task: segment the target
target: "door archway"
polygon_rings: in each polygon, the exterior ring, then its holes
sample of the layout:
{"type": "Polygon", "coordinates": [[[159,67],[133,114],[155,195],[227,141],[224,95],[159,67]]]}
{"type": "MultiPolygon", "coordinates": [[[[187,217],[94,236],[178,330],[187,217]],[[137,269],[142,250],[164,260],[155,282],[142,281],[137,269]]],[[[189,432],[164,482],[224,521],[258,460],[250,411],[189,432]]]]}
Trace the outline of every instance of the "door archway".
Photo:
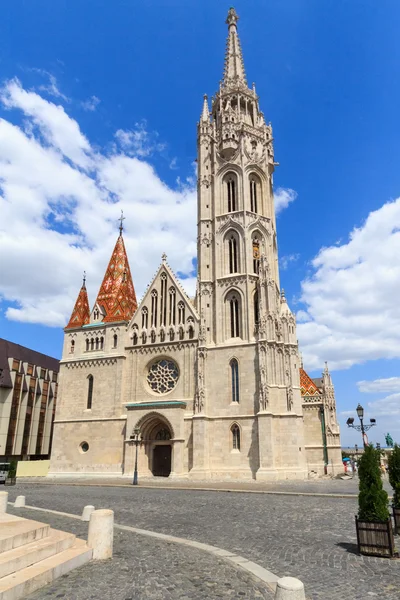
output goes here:
{"type": "Polygon", "coordinates": [[[173,443],[172,441],[174,436],[173,428],[167,419],[158,413],[151,413],[146,415],[138,422],[141,432],[143,442],[147,448],[147,454],[149,458],[149,469],[154,476],[159,477],[168,477],[172,471],[173,443]]]}

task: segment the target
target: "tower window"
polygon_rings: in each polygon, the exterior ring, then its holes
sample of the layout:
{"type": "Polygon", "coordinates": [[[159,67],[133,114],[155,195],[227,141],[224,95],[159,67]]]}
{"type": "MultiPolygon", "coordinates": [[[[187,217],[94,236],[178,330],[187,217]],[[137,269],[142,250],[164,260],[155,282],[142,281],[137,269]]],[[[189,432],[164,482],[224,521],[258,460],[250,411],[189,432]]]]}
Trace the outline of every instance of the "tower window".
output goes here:
{"type": "Polygon", "coordinates": [[[234,295],[229,298],[229,306],[230,328],[230,333],[232,338],[236,337],[240,337],[240,306],[238,296],[234,295]]]}
{"type": "Polygon", "coordinates": [[[103,350],[104,348],[104,337],[100,337],[100,349],[103,350]]]}
{"type": "Polygon", "coordinates": [[[96,350],[100,349],[99,348],[99,338],[96,338],[95,342],[96,350]]]}
{"type": "Polygon", "coordinates": [[[258,199],[257,196],[257,192],[258,184],[257,180],[253,175],[250,180],[250,210],[255,213],[256,213],[258,212],[257,207],[258,209],[257,203],[258,199]]]}
{"type": "Polygon", "coordinates": [[[94,379],[92,375],[89,375],[87,379],[88,379],[88,385],[87,404],[87,409],[91,409],[92,407],[93,386],[94,379]]]}
{"type": "Polygon", "coordinates": [[[253,272],[256,274],[260,273],[259,272],[260,260],[260,245],[259,241],[257,237],[254,237],[252,241],[253,255],[253,272]]]}
{"type": "Polygon", "coordinates": [[[70,353],[73,354],[75,349],[75,341],[73,340],[71,340],[70,353]]]}
{"type": "Polygon", "coordinates": [[[90,350],[93,351],[94,349],[94,338],[91,338],[90,343],[90,350]]]}
{"type": "Polygon", "coordinates": [[[239,271],[238,266],[238,243],[236,238],[233,234],[228,240],[229,258],[229,273],[236,273],[239,271]]]}
{"type": "Polygon", "coordinates": [[[89,351],[90,348],[89,347],[90,344],[89,339],[86,339],[86,351],[89,351]]]}
{"type": "Polygon", "coordinates": [[[254,321],[255,325],[258,325],[259,321],[259,298],[258,291],[256,291],[254,295],[254,321]]]}
{"type": "Polygon", "coordinates": [[[237,210],[237,197],[236,182],[234,178],[233,177],[229,177],[226,181],[227,191],[227,196],[228,212],[233,212],[237,210]]]}
{"type": "Polygon", "coordinates": [[[239,426],[235,423],[231,428],[232,440],[232,449],[240,451],[241,442],[240,437],[240,430],[239,426]]]}
{"type": "Polygon", "coordinates": [[[239,403],[239,371],[238,362],[235,358],[230,361],[231,377],[231,386],[232,394],[231,401],[234,402],[239,403]]]}
{"type": "Polygon", "coordinates": [[[113,348],[117,348],[118,340],[118,335],[116,334],[114,334],[113,339],[113,348]]]}

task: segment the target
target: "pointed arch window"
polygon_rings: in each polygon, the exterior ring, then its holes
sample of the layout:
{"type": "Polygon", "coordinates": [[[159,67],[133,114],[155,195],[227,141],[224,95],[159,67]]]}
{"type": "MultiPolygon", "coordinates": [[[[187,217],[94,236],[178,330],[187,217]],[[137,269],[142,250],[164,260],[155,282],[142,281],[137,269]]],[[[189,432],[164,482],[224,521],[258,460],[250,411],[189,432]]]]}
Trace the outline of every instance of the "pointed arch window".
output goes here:
{"type": "Polygon", "coordinates": [[[160,342],[164,342],[165,340],[165,330],[163,329],[161,329],[160,334],[160,342]]]}
{"type": "Polygon", "coordinates": [[[93,315],[94,319],[94,320],[98,320],[99,318],[99,310],[96,308],[94,311],[93,315]]]}
{"type": "Polygon", "coordinates": [[[229,176],[226,180],[227,192],[227,196],[228,212],[235,212],[237,209],[237,196],[236,181],[233,176],[229,176]]]}
{"type": "Polygon", "coordinates": [[[232,359],[230,362],[231,378],[231,390],[232,394],[231,398],[231,402],[239,403],[239,367],[237,359],[232,359]]]}
{"type": "Polygon", "coordinates": [[[148,311],[146,307],[142,309],[142,329],[147,329],[148,327],[148,311]]]}
{"type": "Polygon", "coordinates": [[[147,340],[147,335],[145,331],[143,331],[142,334],[142,343],[145,344],[147,340]]]}
{"type": "Polygon", "coordinates": [[[236,235],[233,234],[229,237],[228,242],[229,264],[229,273],[235,273],[239,272],[238,248],[238,241],[236,235]]]}
{"type": "Polygon", "coordinates": [[[153,290],[151,294],[151,326],[153,327],[157,327],[157,316],[158,298],[158,294],[156,290],[153,290]]]}
{"type": "Polygon", "coordinates": [[[237,294],[233,294],[233,295],[229,297],[228,301],[229,305],[229,320],[230,336],[231,338],[240,337],[240,302],[239,298],[237,294]]]}
{"type": "Polygon", "coordinates": [[[167,298],[167,278],[166,273],[162,273],[160,278],[161,280],[160,306],[160,325],[166,325],[167,298]]]}
{"type": "Polygon", "coordinates": [[[96,350],[100,349],[99,348],[99,339],[97,336],[95,342],[96,350]]]}
{"type": "Polygon", "coordinates": [[[87,409],[91,409],[92,407],[93,389],[94,379],[92,375],[91,374],[87,376],[88,381],[88,385],[87,402],[87,409]]]}
{"type": "Polygon", "coordinates": [[[104,337],[102,337],[104,336],[100,337],[100,349],[103,350],[104,348],[104,337]]]}
{"type": "Polygon", "coordinates": [[[185,307],[183,302],[181,300],[178,304],[178,322],[180,325],[184,324],[185,320],[185,307]]]}
{"type": "Polygon", "coordinates": [[[86,351],[89,351],[90,347],[90,344],[89,339],[86,339],[86,351]]]}
{"type": "Polygon", "coordinates": [[[179,329],[179,340],[183,340],[184,338],[184,328],[181,326],[179,329]]]}
{"type": "Polygon", "coordinates": [[[252,239],[253,264],[253,271],[255,274],[259,274],[260,262],[260,245],[259,238],[255,235],[252,239]]]}
{"type": "Polygon", "coordinates": [[[90,350],[93,351],[94,349],[94,345],[95,343],[94,338],[91,338],[90,343],[90,350]]]}
{"type": "Polygon", "coordinates": [[[71,340],[70,353],[73,354],[75,350],[75,341],[73,340],[71,340]]]}
{"type": "Polygon", "coordinates": [[[237,450],[240,451],[241,447],[241,441],[240,430],[239,426],[235,423],[236,424],[233,424],[231,428],[232,442],[232,446],[233,450],[237,450]]]}
{"type": "Polygon", "coordinates": [[[113,336],[113,348],[117,348],[118,342],[118,336],[119,335],[115,334],[113,336]]]}
{"type": "Polygon", "coordinates": [[[258,292],[257,290],[254,294],[253,300],[254,310],[254,322],[256,326],[259,324],[259,297],[258,292]]]}
{"type": "Polygon", "coordinates": [[[194,337],[194,329],[192,325],[190,325],[188,329],[188,335],[189,339],[193,339],[194,337]]]}
{"type": "Polygon", "coordinates": [[[150,337],[151,339],[151,343],[155,343],[156,341],[156,334],[154,330],[152,330],[151,333],[150,337]]]}
{"type": "Polygon", "coordinates": [[[249,181],[250,189],[250,210],[255,213],[259,212],[258,211],[258,205],[260,197],[261,183],[259,179],[256,175],[252,174],[249,181]]]}
{"type": "Polygon", "coordinates": [[[169,331],[169,337],[170,341],[174,341],[175,335],[175,333],[172,327],[169,331]]]}
{"type": "Polygon", "coordinates": [[[170,287],[169,292],[169,325],[175,325],[176,317],[176,291],[174,287],[170,287]]]}
{"type": "Polygon", "coordinates": [[[138,343],[138,335],[136,331],[135,330],[132,337],[132,341],[133,345],[137,345],[138,343]]]}

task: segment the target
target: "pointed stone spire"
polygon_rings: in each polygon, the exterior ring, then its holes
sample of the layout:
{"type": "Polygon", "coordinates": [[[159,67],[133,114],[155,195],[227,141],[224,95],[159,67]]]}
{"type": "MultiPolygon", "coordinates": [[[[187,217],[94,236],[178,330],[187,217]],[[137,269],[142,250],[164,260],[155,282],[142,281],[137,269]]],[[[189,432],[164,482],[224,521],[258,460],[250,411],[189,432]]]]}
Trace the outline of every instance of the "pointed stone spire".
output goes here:
{"type": "Polygon", "coordinates": [[[247,84],[241,47],[237,29],[237,22],[239,18],[234,8],[230,8],[228,14],[226,22],[228,25],[228,35],[226,47],[224,75],[222,85],[224,88],[231,87],[245,86],[247,89],[247,84]]]}
{"type": "Polygon", "coordinates": [[[203,107],[201,117],[201,122],[211,123],[210,122],[210,115],[208,103],[208,97],[206,93],[204,96],[203,107]]]}
{"type": "Polygon", "coordinates": [[[328,364],[325,360],[325,365],[324,370],[322,376],[324,387],[333,386],[331,376],[328,368],[328,364]]]}
{"type": "Polygon", "coordinates": [[[73,310],[69,321],[66,327],[66,329],[81,327],[84,325],[89,324],[90,320],[90,311],[88,297],[85,282],[86,284],[86,272],[84,272],[82,286],[79,293],[73,310]]]}
{"type": "Polygon", "coordinates": [[[104,278],[97,296],[96,303],[101,307],[105,314],[102,322],[108,322],[129,321],[133,315],[137,308],[137,303],[136,296],[122,234],[122,220],[121,225],[120,233],[106,271],[104,278]]]}

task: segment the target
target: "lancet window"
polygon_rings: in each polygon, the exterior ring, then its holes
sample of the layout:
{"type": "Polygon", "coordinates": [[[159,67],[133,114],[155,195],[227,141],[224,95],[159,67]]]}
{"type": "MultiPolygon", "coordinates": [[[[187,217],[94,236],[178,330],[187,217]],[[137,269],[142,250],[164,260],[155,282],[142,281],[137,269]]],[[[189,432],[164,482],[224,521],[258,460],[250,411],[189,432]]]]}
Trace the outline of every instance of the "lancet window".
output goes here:
{"type": "Polygon", "coordinates": [[[231,391],[232,395],[231,398],[231,402],[239,403],[239,368],[237,359],[232,359],[230,362],[231,378],[231,391]]]}
{"type": "Polygon", "coordinates": [[[153,290],[151,294],[151,326],[156,327],[157,327],[157,317],[158,299],[158,295],[156,290],[153,290]]]}
{"type": "Polygon", "coordinates": [[[103,350],[104,348],[104,337],[100,337],[100,349],[103,350]]]}
{"type": "Polygon", "coordinates": [[[88,375],[88,385],[87,404],[87,409],[91,409],[92,407],[93,387],[94,379],[92,375],[88,375]]]}
{"type": "Polygon", "coordinates": [[[113,339],[113,348],[117,348],[118,342],[118,335],[116,334],[114,334],[113,339]]]}
{"type": "Polygon", "coordinates": [[[227,300],[229,307],[229,318],[228,329],[230,332],[230,337],[234,338],[235,337],[240,337],[240,318],[241,320],[240,311],[240,302],[239,298],[237,294],[232,294],[227,300]]]}
{"type": "Polygon", "coordinates": [[[252,242],[253,264],[253,271],[255,274],[259,274],[260,262],[260,244],[259,240],[257,236],[252,237],[252,242]]]}
{"type": "Polygon", "coordinates": [[[176,317],[176,291],[174,287],[170,287],[169,292],[169,325],[175,325],[176,317]]]}
{"type": "Polygon", "coordinates": [[[250,210],[255,213],[259,212],[258,211],[258,205],[260,200],[260,196],[261,186],[259,178],[255,175],[251,175],[249,180],[250,190],[250,210]]]}
{"type": "Polygon", "coordinates": [[[240,451],[241,442],[240,437],[240,430],[239,426],[235,423],[236,424],[233,424],[231,428],[232,442],[232,447],[235,451],[236,450],[240,451]]]}
{"type": "Polygon", "coordinates": [[[146,307],[142,309],[142,327],[143,329],[147,329],[148,327],[148,311],[146,307]]]}
{"type": "Polygon", "coordinates": [[[239,273],[239,245],[237,236],[233,233],[228,239],[228,263],[229,273],[239,273]]]}
{"type": "Polygon", "coordinates": [[[160,309],[160,325],[166,325],[167,300],[167,277],[165,273],[161,274],[160,309]]]}
{"type": "Polygon", "coordinates": [[[70,353],[73,354],[75,350],[75,341],[73,340],[71,340],[70,353]]]}
{"type": "Polygon", "coordinates": [[[235,174],[230,173],[225,177],[224,182],[225,189],[226,203],[227,212],[234,212],[238,210],[238,200],[237,193],[238,195],[237,186],[237,179],[235,174]]]}
{"type": "Polygon", "coordinates": [[[90,347],[90,343],[89,339],[86,339],[86,351],[89,351],[90,347]]]}
{"type": "Polygon", "coordinates": [[[181,300],[178,304],[178,322],[180,325],[185,323],[185,307],[183,302],[181,300]]]}
{"type": "Polygon", "coordinates": [[[258,325],[259,321],[259,297],[258,292],[257,290],[254,294],[253,300],[254,314],[254,321],[255,325],[258,325]]]}

